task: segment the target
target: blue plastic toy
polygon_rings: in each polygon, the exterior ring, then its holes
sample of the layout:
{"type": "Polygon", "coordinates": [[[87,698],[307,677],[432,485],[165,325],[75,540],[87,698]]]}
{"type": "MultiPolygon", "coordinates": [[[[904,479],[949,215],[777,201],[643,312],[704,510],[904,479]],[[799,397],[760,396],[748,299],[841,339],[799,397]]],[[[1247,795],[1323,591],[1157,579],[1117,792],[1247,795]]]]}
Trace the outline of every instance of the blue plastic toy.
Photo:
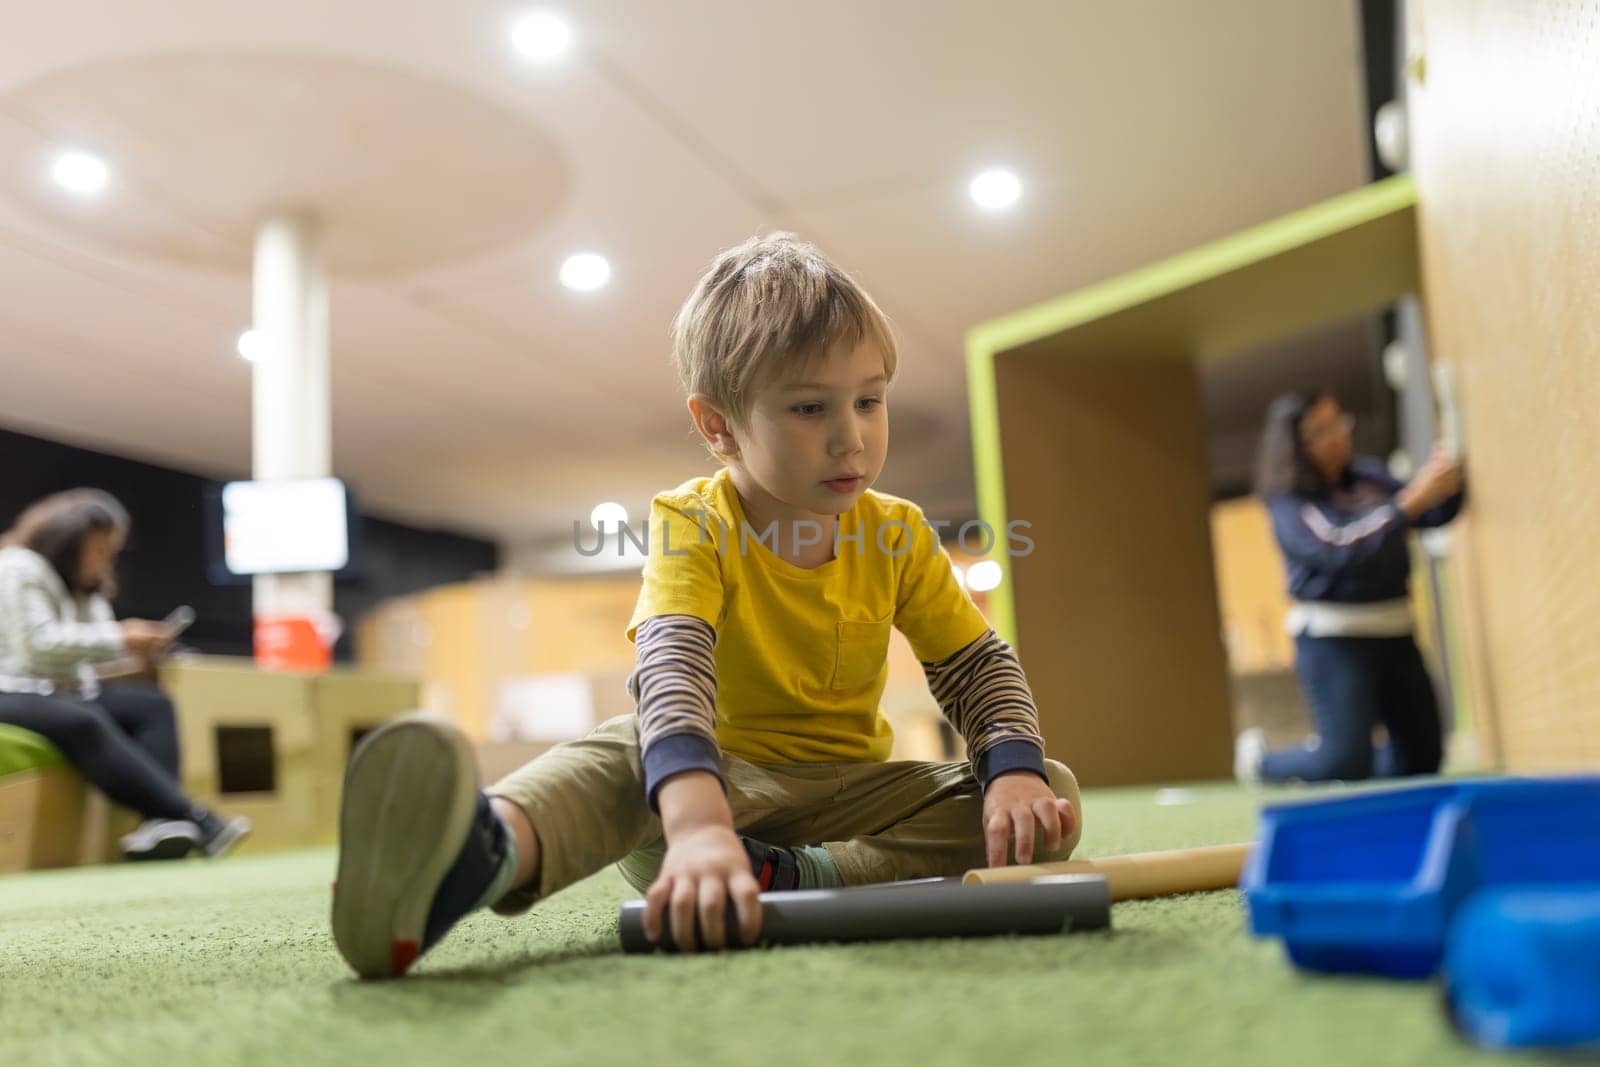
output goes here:
{"type": "Polygon", "coordinates": [[[1475,895],[1462,909],[1451,930],[1445,964],[1446,988],[1454,1019],[1463,1033],[1478,1043],[1493,1048],[1600,1045],[1600,883],[1583,887],[1489,890],[1475,895]]]}
{"type": "Polygon", "coordinates": [[[1424,979],[1440,967],[1453,918],[1469,897],[1485,888],[1600,883],[1600,776],[1570,778],[1468,780],[1269,807],[1262,812],[1258,842],[1240,879],[1256,935],[1281,937],[1295,965],[1318,970],[1424,979]]]}

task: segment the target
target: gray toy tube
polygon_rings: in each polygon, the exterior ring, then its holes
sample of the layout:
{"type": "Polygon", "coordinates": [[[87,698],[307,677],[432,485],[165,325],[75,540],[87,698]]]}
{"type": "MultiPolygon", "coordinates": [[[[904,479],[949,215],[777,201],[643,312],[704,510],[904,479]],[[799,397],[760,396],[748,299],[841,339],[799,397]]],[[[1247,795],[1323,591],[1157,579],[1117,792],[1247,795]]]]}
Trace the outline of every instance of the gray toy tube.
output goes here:
{"type": "MultiPolygon", "coordinates": [[[[961,886],[958,880],[937,879],[830,890],[761,893],[763,945],[876,941],[906,938],[1054,935],[1074,930],[1106,928],[1110,925],[1110,892],[1104,875],[1062,875],[1023,884],[961,886]]],[[[668,917],[660,946],[647,940],[643,930],[643,900],[623,902],[619,919],[620,940],[625,953],[676,951],[668,917]]],[[[737,919],[730,905],[726,928],[737,943],[737,919]]]]}

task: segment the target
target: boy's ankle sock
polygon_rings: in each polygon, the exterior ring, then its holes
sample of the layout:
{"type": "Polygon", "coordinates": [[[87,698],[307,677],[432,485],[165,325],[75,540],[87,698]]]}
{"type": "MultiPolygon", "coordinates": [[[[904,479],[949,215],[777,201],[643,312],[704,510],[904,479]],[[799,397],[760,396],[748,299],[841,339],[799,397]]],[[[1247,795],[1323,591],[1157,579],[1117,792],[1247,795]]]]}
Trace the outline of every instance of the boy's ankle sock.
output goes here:
{"type": "MultiPolygon", "coordinates": [[[[516,871],[520,862],[520,853],[514,834],[502,824],[504,855],[497,870],[483,895],[474,906],[474,909],[493,906],[512,889],[516,871]]],[[[491,816],[499,822],[498,816],[493,816],[491,808],[491,816]]]]}
{"type": "Polygon", "coordinates": [[[808,889],[838,888],[843,886],[842,877],[830,852],[823,846],[801,846],[791,850],[795,855],[800,874],[800,883],[799,888],[808,889]]]}
{"type": "Polygon", "coordinates": [[[476,811],[466,839],[436,892],[427,920],[422,947],[424,951],[438,941],[459,920],[474,911],[495,903],[512,887],[518,860],[518,850],[513,834],[493,812],[487,796],[479,791],[476,811]]]}
{"type": "Polygon", "coordinates": [[[818,846],[801,846],[790,848],[775,846],[746,837],[740,837],[752,862],[752,871],[762,891],[786,891],[800,889],[838,888],[843,885],[842,878],[832,857],[826,848],[818,846]]]}

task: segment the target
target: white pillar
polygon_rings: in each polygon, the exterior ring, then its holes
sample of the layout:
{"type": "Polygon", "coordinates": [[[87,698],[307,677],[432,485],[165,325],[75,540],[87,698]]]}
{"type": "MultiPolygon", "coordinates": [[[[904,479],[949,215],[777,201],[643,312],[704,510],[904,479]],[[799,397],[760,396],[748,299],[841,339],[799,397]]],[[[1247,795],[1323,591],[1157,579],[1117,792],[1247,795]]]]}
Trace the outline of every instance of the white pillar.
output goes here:
{"type": "MultiPolygon", "coordinates": [[[[253,282],[253,323],[261,348],[253,369],[253,477],[258,480],[327,477],[331,472],[331,421],[329,371],[329,320],[327,279],[319,252],[315,217],[288,214],[267,219],[259,228],[255,242],[253,282]]],[[[313,616],[332,611],[332,576],[328,574],[257,575],[253,583],[255,616],[287,614],[313,616]]]]}

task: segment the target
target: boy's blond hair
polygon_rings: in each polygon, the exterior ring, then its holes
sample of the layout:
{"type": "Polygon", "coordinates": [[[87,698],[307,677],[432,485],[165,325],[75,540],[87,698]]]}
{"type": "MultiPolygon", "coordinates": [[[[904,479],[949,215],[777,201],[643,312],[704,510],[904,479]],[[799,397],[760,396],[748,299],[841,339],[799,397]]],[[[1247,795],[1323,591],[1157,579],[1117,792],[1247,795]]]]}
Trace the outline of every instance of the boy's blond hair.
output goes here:
{"type": "Polygon", "coordinates": [[[672,331],[672,359],[686,394],[704,394],[717,409],[736,422],[745,422],[754,391],[769,380],[789,378],[800,374],[840,341],[854,345],[869,339],[882,349],[887,377],[892,381],[897,363],[897,350],[887,317],[863,289],[813,245],[787,233],[779,232],[752,239],[719,255],[681,308],[672,331]]]}

